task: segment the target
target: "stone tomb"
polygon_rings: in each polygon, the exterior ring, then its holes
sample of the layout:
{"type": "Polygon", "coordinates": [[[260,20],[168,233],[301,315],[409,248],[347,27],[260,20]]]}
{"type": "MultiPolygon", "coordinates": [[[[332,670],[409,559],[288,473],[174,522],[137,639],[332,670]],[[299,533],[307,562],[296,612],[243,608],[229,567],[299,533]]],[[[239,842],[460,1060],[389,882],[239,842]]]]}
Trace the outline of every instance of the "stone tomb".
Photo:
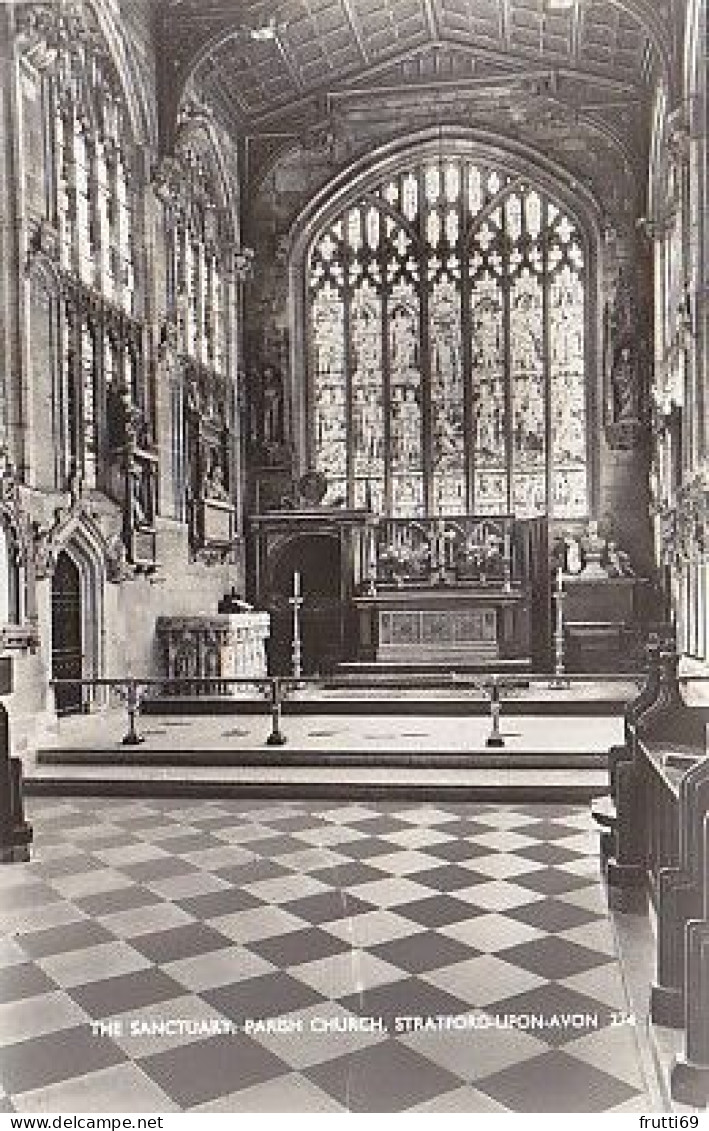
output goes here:
{"type": "Polygon", "coordinates": [[[156,629],[161,648],[163,673],[173,682],[166,690],[167,694],[190,695],[236,695],[249,689],[223,681],[240,678],[259,679],[267,676],[266,642],[270,633],[270,615],[262,611],[245,611],[236,613],[190,616],[163,616],[158,618],[156,629]]]}

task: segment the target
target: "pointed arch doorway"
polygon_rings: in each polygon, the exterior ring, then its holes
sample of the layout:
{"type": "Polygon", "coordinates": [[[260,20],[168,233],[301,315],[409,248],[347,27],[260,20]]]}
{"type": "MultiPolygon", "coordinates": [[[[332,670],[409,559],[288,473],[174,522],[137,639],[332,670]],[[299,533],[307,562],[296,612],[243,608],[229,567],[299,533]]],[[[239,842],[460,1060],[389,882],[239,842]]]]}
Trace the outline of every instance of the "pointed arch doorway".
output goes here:
{"type": "MultiPolygon", "coordinates": [[[[51,657],[52,679],[57,680],[74,679],[80,680],[83,675],[83,609],[81,575],[78,564],[65,549],[59,553],[52,578],[51,595],[52,639],[51,657]]],[[[63,686],[55,688],[55,700],[58,714],[67,714],[81,711],[83,701],[81,684],[73,686],[63,686]]]]}

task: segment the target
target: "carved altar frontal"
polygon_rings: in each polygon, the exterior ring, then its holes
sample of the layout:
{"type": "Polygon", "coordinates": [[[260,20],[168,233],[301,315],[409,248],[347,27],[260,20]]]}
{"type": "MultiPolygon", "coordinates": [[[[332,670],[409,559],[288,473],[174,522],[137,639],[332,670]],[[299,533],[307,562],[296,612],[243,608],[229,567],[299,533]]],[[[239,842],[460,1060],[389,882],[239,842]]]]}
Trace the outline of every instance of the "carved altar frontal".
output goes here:
{"type": "Polygon", "coordinates": [[[460,585],[456,586],[391,588],[356,597],[353,601],[358,613],[360,661],[414,665],[441,664],[481,667],[493,666],[500,661],[529,662],[530,610],[528,593],[523,587],[511,586],[509,590],[500,586],[460,585]]]}
{"type": "Polygon", "coordinates": [[[497,659],[499,654],[497,638],[497,612],[493,607],[463,611],[426,609],[410,610],[379,610],[378,658],[382,660],[407,660],[417,653],[426,661],[439,660],[449,662],[461,659],[473,662],[483,662],[497,659]]]}
{"type": "Polygon", "coordinates": [[[236,695],[249,692],[249,688],[219,681],[241,678],[258,679],[267,676],[266,642],[270,633],[270,617],[268,612],[255,612],[229,613],[206,616],[163,616],[158,618],[156,628],[162,651],[164,674],[173,682],[168,690],[168,694],[189,695],[236,695]],[[214,680],[204,685],[203,680],[214,680]]]}

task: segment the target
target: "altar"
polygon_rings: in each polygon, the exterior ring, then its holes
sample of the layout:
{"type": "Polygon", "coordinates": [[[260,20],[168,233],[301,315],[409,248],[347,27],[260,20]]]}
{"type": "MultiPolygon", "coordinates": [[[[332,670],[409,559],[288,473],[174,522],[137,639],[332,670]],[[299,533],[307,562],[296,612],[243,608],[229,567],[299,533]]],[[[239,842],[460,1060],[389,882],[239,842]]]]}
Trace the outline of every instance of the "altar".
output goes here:
{"type": "Polygon", "coordinates": [[[535,653],[539,641],[544,642],[549,609],[546,560],[546,524],[544,520],[518,520],[511,516],[440,515],[436,517],[396,518],[377,517],[367,510],[316,506],[254,514],[250,521],[255,538],[252,565],[253,600],[271,612],[273,629],[270,647],[271,673],[289,673],[292,663],[293,616],[292,587],[296,573],[303,590],[298,596],[305,673],[326,673],[353,664],[487,668],[510,666],[526,669],[544,659],[535,653]]]}
{"type": "Polygon", "coordinates": [[[530,603],[523,587],[461,584],[453,588],[418,587],[385,590],[354,598],[353,603],[357,612],[359,661],[421,667],[444,663],[452,667],[486,667],[511,662],[527,668],[530,663],[530,603]]]}

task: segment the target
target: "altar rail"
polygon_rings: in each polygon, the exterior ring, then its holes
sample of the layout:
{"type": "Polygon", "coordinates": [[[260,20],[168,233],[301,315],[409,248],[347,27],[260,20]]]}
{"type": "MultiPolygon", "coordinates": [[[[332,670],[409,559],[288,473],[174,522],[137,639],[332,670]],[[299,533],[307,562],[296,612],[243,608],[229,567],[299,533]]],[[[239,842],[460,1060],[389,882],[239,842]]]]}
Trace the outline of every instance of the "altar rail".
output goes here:
{"type": "Polygon", "coordinates": [[[676,653],[657,640],[650,647],[650,669],[646,685],[626,713],[625,744],[610,751],[609,764],[612,807],[597,806],[596,817],[604,828],[601,856],[608,882],[610,903],[624,910],[643,911],[644,892],[648,892],[655,906],[657,925],[657,966],[649,1005],[653,1023],[684,1029],[686,1055],[673,1066],[671,1081],[673,1098],[699,1107],[709,1102],[709,754],[707,746],[708,709],[688,707],[680,696],[676,653]]]}

